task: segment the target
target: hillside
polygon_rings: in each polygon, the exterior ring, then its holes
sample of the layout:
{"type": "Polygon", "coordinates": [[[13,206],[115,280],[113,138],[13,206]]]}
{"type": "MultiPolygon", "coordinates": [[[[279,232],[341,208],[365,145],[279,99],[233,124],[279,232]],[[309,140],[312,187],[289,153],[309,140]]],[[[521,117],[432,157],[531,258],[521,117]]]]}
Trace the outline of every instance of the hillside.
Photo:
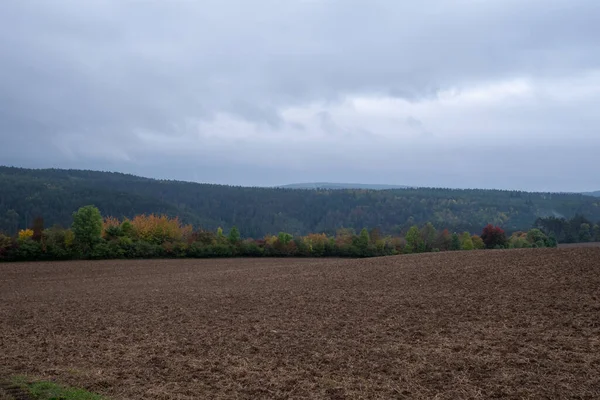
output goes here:
{"type": "Polygon", "coordinates": [[[440,228],[477,233],[488,223],[500,224],[508,231],[529,229],[537,217],[582,215],[594,221],[600,221],[600,205],[597,198],[576,194],[552,194],[491,190],[465,190],[414,188],[381,191],[369,190],[298,190],[279,188],[237,187],[165,180],[157,180],[119,173],[91,171],[48,169],[40,170],[0,167],[0,230],[11,232],[29,225],[35,216],[43,216],[47,227],[56,224],[70,225],[72,212],[83,205],[95,204],[105,216],[128,217],[142,213],[165,213],[206,229],[228,228],[236,224],[244,237],[261,237],[268,233],[284,231],[296,234],[315,232],[332,233],[340,227],[363,228],[378,228],[386,233],[396,233],[414,224],[421,224],[429,221],[440,228]]]}
{"type": "Polygon", "coordinates": [[[594,192],[587,192],[583,194],[590,196],[599,197],[600,197],[600,191],[596,191],[594,192]]]}
{"type": "Polygon", "coordinates": [[[377,190],[404,189],[409,186],[402,185],[371,184],[349,183],[339,183],[317,182],[312,183],[299,183],[280,186],[281,188],[296,189],[354,189],[377,190]]]}

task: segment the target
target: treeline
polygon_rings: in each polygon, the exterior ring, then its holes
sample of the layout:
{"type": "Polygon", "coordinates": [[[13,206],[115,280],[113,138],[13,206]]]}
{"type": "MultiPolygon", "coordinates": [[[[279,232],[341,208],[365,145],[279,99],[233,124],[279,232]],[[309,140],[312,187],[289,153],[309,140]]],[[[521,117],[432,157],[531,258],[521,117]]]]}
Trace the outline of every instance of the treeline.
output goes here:
{"type": "Polygon", "coordinates": [[[556,241],[552,235],[548,236],[538,229],[533,229],[528,232],[518,232],[507,238],[504,229],[488,224],[479,236],[467,232],[459,233],[436,229],[431,222],[421,226],[414,225],[402,236],[383,235],[378,229],[368,230],[364,228],[357,234],[353,229],[339,229],[335,235],[320,233],[297,236],[284,232],[258,239],[243,238],[237,228],[233,227],[226,234],[220,227],[216,231],[194,230],[192,226],[181,222],[178,218],[164,215],[138,215],[131,219],[103,218],[97,207],[86,205],[74,213],[72,226],[68,229],[57,226],[45,229],[42,217],[34,218],[31,228],[20,230],[16,236],[0,234],[0,261],[16,261],[94,259],[252,257],[367,257],[443,251],[538,247],[556,247],[556,241]]]}
{"type": "Polygon", "coordinates": [[[0,230],[12,235],[31,226],[33,219],[40,215],[44,216],[46,225],[71,226],[73,211],[87,204],[95,204],[103,214],[132,219],[137,215],[155,213],[179,218],[182,222],[214,231],[220,226],[228,232],[233,226],[238,226],[241,236],[259,238],[274,232],[284,231],[296,236],[304,236],[314,232],[322,232],[329,236],[335,236],[340,228],[353,228],[358,231],[364,227],[376,228],[384,235],[404,235],[414,225],[422,226],[429,222],[438,227],[448,228],[452,232],[480,232],[482,227],[489,223],[500,226],[509,234],[530,229],[537,218],[555,215],[573,216],[579,213],[594,221],[600,220],[600,199],[585,195],[491,190],[464,190],[421,188],[411,188],[379,191],[355,189],[343,190],[308,190],[238,187],[149,179],[125,174],[91,171],[50,169],[40,170],[0,167],[0,230]]]}
{"type": "Polygon", "coordinates": [[[561,243],[573,243],[600,242],[600,220],[595,225],[593,222],[581,215],[577,215],[571,219],[559,218],[555,217],[541,218],[537,219],[534,226],[547,234],[553,235],[561,243]]]}

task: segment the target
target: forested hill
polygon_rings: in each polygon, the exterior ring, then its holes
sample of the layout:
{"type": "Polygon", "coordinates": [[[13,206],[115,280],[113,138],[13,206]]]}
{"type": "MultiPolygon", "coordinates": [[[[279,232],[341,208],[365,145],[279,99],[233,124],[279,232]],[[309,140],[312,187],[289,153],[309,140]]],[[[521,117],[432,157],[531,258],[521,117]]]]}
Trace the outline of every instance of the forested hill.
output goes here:
{"type": "Polygon", "coordinates": [[[281,186],[281,188],[298,189],[357,189],[378,190],[401,189],[407,188],[407,186],[403,185],[370,184],[350,183],[339,183],[317,182],[312,183],[300,183],[292,184],[281,186]]]}
{"type": "Polygon", "coordinates": [[[576,194],[548,194],[490,190],[414,189],[382,190],[303,190],[293,189],[237,187],[151,179],[118,173],[54,169],[36,170],[6,167],[0,167],[0,229],[12,233],[31,224],[34,217],[43,216],[46,227],[55,224],[70,226],[73,211],[84,205],[95,204],[105,216],[126,217],[144,213],[157,213],[177,216],[196,227],[213,230],[220,226],[227,229],[236,224],[243,236],[256,238],[283,231],[295,234],[314,232],[332,233],[343,226],[358,229],[364,227],[377,228],[386,233],[395,233],[407,230],[409,226],[429,221],[440,228],[477,233],[488,223],[498,224],[510,232],[529,229],[538,217],[552,216],[569,217],[580,214],[593,221],[600,221],[600,199],[576,194]]]}

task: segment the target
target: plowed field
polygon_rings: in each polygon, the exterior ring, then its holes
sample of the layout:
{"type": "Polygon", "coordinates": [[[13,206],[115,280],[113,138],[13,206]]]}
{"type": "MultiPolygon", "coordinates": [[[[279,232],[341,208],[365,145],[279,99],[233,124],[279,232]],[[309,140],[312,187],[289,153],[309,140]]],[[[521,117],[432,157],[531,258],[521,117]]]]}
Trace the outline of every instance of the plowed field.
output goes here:
{"type": "Polygon", "coordinates": [[[428,399],[497,398],[600,399],[600,248],[584,248],[442,253],[360,260],[307,260],[279,259],[114,261],[0,264],[0,378],[20,374],[81,386],[114,399],[286,399],[290,398],[339,399],[428,399]]]}

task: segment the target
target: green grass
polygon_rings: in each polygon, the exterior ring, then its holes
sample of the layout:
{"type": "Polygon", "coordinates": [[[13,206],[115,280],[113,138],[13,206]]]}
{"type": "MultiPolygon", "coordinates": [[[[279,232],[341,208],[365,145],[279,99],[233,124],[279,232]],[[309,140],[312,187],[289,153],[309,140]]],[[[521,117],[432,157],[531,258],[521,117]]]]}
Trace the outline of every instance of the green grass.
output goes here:
{"type": "Polygon", "coordinates": [[[31,381],[24,377],[16,377],[12,379],[14,385],[18,386],[29,394],[33,399],[40,400],[107,400],[101,396],[82,389],[68,387],[53,382],[43,381],[31,381]]]}

